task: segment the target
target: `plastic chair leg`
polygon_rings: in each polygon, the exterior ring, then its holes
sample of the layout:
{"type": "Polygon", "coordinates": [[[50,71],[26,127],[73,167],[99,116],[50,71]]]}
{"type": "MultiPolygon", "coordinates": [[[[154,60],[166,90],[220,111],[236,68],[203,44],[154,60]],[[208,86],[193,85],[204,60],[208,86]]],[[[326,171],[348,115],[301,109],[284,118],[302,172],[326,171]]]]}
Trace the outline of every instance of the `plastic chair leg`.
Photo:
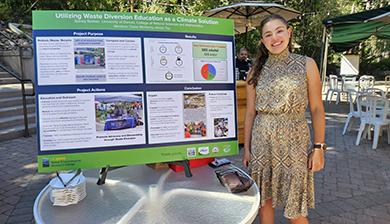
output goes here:
{"type": "Polygon", "coordinates": [[[380,125],[375,125],[374,128],[374,136],[372,149],[376,149],[378,144],[379,136],[380,129],[380,125]]]}
{"type": "Polygon", "coordinates": [[[335,93],[337,93],[336,104],[338,104],[341,100],[340,101],[341,93],[337,92],[335,93]]]}
{"type": "Polygon", "coordinates": [[[346,131],[350,131],[351,129],[352,126],[353,128],[354,122],[355,118],[354,120],[355,117],[351,117],[350,122],[348,126],[348,130],[346,131]]]}
{"type": "Polygon", "coordinates": [[[328,102],[328,99],[330,91],[329,89],[326,93],[325,101],[328,102]]]}
{"type": "Polygon", "coordinates": [[[346,99],[348,103],[350,103],[350,99],[349,92],[345,92],[346,95],[346,99]]]}
{"type": "Polygon", "coordinates": [[[371,125],[368,125],[367,132],[367,139],[370,140],[371,140],[372,135],[371,134],[371,125]]]}
{"type": "Polygon", "coordinates": [[[351,116],[348,116],[345,124],[344,127],[342,134],[343,135],[345,135],[347,131],[349,125],[350,119],[351,121],[351,116]]]}
{"type": "Polygon", "coordinates": [[[359,145],[360,143],[361,138],[366,125],[365,123],[361,123],[359,129],[359,130],[356,141],[355,145],[359,145]]]}
{"type": "Polygon", "coordinates": [[[390,144],[390,125],[388,125],[387,128],[387,143],[390,144]]]}

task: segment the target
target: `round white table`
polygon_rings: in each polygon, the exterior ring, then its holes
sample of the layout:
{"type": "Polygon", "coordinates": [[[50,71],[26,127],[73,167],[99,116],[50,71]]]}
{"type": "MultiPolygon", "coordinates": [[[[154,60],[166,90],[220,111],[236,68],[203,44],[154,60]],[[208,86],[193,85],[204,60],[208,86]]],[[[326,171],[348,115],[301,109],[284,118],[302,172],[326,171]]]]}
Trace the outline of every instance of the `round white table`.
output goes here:
{"type": "Polygon", "coordinates": [[[77,204],[64,207],[53,206],[49,199],[50,186],[46,186],[36,198],[34,206],[34,215],[36,223],[54,223],[58,224],[81,223],[122,223],[159,224],[166,223],[173,224],[180,223],[203,224],[214,223],[227,224],[252,223],[257,214],[260,201],[259,190],[255,183],[247,192],[237,194],[229,193],[226,188],[221,185],[216,177],[213,169],[207,166],[192,169],[193,177],[186,178],[183,172],[176,173],[170,170],[154,170],[144,165],[129,166],[114,170],[109,172],[105,184],[100,186],[96,184],[99,171],[95,170],[84,171],[87,181],[87,197],[77,204]]]}

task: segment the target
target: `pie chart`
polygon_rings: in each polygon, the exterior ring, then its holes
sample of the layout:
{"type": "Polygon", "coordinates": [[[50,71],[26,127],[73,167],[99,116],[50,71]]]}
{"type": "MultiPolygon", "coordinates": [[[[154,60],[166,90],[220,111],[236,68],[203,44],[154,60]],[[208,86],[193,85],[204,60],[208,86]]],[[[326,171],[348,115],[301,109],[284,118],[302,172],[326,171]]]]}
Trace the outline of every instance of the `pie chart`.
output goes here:
{"type": "Polygon", "coordinates": [[[204,64],[201,68],[201,74],[204,79],[209,80],[213,80],[215,78],[216,74],[216,68],[211,64],[204,64]]]}

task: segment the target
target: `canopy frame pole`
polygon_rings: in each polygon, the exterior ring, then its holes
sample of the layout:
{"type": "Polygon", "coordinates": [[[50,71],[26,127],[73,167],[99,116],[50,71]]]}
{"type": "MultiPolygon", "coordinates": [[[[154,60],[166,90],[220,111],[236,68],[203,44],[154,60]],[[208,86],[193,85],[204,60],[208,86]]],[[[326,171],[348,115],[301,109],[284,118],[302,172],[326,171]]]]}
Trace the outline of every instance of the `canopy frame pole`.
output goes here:
{"type": "Polygon", "coordinates": [[[245,34],[245,47],[247,50],[248,46],[248,29],[249,23],[248,25],[249,15],[249,7],[245,7],[246,13],[246,19],[245,23],[246,21],[245,34]]]}
{"type": "Polygon", "coordinates": [[[248,25],[246,25],[245,32],[245,48],[248,48],[248,25]]]}
{"type": "Polygon", "coordinates": [[[329,38],[327,34],[327,28],[328,27],[324,26],[323,33],[322,42],[321,61],[320,73],[322,82],[322,89],[323,93],[325,91],[326,81],[327,60],[328,52],[328,48],[329,38]]]}

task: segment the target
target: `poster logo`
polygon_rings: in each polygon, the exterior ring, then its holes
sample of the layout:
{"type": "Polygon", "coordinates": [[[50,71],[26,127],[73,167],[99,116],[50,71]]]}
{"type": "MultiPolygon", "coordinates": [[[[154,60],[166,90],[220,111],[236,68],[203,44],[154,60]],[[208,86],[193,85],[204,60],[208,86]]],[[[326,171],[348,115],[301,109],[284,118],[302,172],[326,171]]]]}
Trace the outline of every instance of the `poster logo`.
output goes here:
{"type": "Polygon", "coordinates": [[[50,165],[49,159],[47,158],[43,158],[42,161],[42,166],[45,167],[49,167],[50,165]]]}
{"type": "Polygon", "coordinates": [[[209,147],[199,147],[198,152],[200,153],[198,154],[205,155],[209,154],[209,147]]]}
{"type": "Polygon", "coordinates": [[[195,157],[196,155],[196,148],[187,148],[187,157],[195,157]]]}

